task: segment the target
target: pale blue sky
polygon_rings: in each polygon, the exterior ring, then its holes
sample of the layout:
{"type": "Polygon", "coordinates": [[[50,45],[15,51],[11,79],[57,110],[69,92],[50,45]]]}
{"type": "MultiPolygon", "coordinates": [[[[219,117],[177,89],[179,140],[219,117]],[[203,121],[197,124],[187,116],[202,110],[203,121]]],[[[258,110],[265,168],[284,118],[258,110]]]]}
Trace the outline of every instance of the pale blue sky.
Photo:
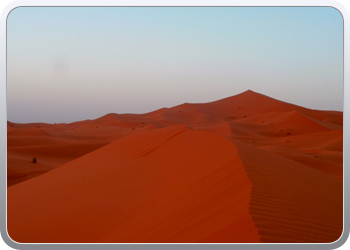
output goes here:
{"type": "Polygon", "coordinates": [[[339,11],[329,7],[133,7],[19,7],[10,13],[7,20],[7,100],[8,120],[15,122],[69,122],[100,117],[108,113],[145,113],[164,107],[171,107],[185,102],[194,103],[208,102],[235,95],[248,89],[288,102],[314,109],[343,110],[343,20],[339,11]]]}

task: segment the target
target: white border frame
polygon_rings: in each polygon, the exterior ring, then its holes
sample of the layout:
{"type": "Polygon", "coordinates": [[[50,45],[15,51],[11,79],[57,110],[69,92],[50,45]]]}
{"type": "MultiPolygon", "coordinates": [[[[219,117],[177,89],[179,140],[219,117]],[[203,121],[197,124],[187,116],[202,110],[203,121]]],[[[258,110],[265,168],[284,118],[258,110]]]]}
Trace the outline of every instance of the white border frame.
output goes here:
{"type": "Polygon", "coordinates": [[[113,7],[122,6],[208,6],[244,6],[251,7],[255,6],[286,7],[332,7],[338,10],[343,16],[344,32],[344,114],[344,128],[350,124],[350,118],[347,109],[350,105],[349,71],[350,59],[349,47],[350,43],[350,24],[349,15],[345,8],[337,2],[326,0],[319,0],[315,1],[309,0],[304,1],[298,0],[292,1],[262,0],[204,0],[200,1],[194,0],[169,0],[165,1],[157,0],[104,0],[100,1],[96,0],[88,0],[84,1],[74,0],[70,1],[66,0],[54,0],[50,1],[40,0],[21,0],[10,3],[3,11],[1,16],[0,33],[1,31],[0,46],[0,91],[1,95],[0,102],[0,117],[5,118],[0,123],[0,158],[2,163],[5,167],[0,167],[0,173],[1,179],[6,181],[1,182],[0,197],[0,228],[2,237],[5,243],[9,246],[16,249],[97,249],[113,249],[117,248],[128,249],[138,248],[161,249],[167,248],[172,249],[178,248],[225,249],[230,249],[238,247],[241,249],[249,249],[253,248],[264,249],[293,249],[297,248],[304,249],[333,249],[338,248],[344,244],[348,238],[350,229],[349,225],[350,221],[350,200],[345,198],[350,191],[350,184],[345,180],[349,180],[350,169],[346,169],[345,165],[350,157],[346,152],[350,153],[349,150],[350,146],[349,142],[350,130],[344,130],[344,186],[344,194],[343,198],[344,202],[344,226],[342,236],[336,241],[332,243],[310,243],[306,244],[302,243],[289,244],[271,243],[246,243],[194,244],[188,244],[184,243],[176,244],[163,244],[157,243],[153,244],[124,244],[120,243],[110,244],[93,244],[81,243],[73,244],[69,243],[57,244],[53,243],[49,244],[43,243],[39,244],[35,243],[17,243],[10,238],[7,232],[6,202],[7,188],[6,182],[7,170],[7,136],[4,131],[7,131],[7,119],[6,96],[6,25],[7,17],[12,10],[18,7],[41,6],[51,7],[58,6],[65,6],[70,7],[77,6],[109,6],[113,7]]]}

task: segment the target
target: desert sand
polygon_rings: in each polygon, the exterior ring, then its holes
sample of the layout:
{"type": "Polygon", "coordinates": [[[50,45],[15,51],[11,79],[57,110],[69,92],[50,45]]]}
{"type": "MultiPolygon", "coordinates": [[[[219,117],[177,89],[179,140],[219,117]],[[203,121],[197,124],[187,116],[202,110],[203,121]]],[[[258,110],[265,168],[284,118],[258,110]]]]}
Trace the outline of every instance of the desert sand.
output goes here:
{"type": "Polygon", "coordinates": [[[186,103],[170,108],[164,108],[145,114],[109,114],[94,120],[88,120],[65,124],[17,124],[8,121],[7,170],[7,222],[8,234],[14,241],[22,243],[257,243],[275,242],[290,243],[328,243],[336,241],[342,235],[343,225],[343,112],[313,110],[290,104],[249,90],[240,94],[209,103],[196,104],[186,103]],[[35,156],[37,163],[31,162],[35,156]]]}

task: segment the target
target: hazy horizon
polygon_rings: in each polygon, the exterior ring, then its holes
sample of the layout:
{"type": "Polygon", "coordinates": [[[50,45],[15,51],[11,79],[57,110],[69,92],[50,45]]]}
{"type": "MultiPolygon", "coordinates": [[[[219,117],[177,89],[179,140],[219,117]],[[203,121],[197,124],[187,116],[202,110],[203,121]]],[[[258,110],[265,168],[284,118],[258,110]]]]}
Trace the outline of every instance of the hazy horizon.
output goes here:
{"type": "MultiPolygon", "coordinates": [[[[127,112],[123,113],[111,112],[102,114],[95,117],[91,117],[83,119],[77,120],[72,120],[64,122],[60,121],[48,122],[39,121],[25,122],[15,122],[8,119],[7,121],[15,123],[23,124],[30,123],[46,123],[50,124],[67,123],[71,123],[86,120],[93,120],[104,116],[110,114],[144,114],[148,113],[164,108],[170,108],[186,103],[193,104],[198,104],[198,101],[197,103],[191,102],[183,102],[185,103],[180,103],[172,106],[165,107],[160,107],[153,110],[149,110],[145,112],[137,113],[134,112],[134,113],[127,112]]],[[[231,97],[237,95],[241,94],[248,91],[252,91],[259,94],[264,95],[263,93],[259,93],[253,90],[249,89],[248,89],[244,91],[236,94],[234,95],[226,96],[219,99],[213,100],[211,100],[207,102],[202,102],[204,103],[208,103],[212,102],[231,97]]],[[[268,97],[284,102],[285,101],[269,96],[268,97]]],[[[333,111],[342,112],[344,111],[334,110],[323,110],[326,111],[333,111]]],[[[289,103],[295,105],[300,106],[300,105],[293,103],[289,103]]],[[[305,107],[303,106],[302,106],[300,107],[305,107]]]]}
{"type": "Polygon", "coordinates": [[[10,12],[7,22],[7,119],[12,122],[21,123],[41,122],[52,123],[64,123],[97,118],[109,113],[146,113],[165,107],[171,107],[186,103],[200,103],[211,102],[241,93],[249,89],[255,92],[286,102],[312,109],[343,111],[343,21],[340,13],[332,7],[19,7],[10,12]]]}

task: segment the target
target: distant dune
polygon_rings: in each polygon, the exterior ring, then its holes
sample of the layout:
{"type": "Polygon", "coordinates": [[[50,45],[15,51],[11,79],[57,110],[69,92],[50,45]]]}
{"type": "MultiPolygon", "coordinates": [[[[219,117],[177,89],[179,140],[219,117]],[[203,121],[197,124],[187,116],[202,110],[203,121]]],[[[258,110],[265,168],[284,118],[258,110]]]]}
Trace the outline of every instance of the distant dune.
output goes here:
{"type": "Polygon", "coordinates": [[[145,114],[108,114],[95,120],[88,120],[65,124],[19,124],[8,122],[7,144],[7,184],[8,188],[7,225],[9,236],[15,241],[23,243],[231,243],[266,242],[299,243],[327,243],[335,241],[341,236],[343,228],[343,112],[312,110],[280,101],[249,90],[240,94],[210,103],[196,104],[185,103],[171,108],[164,108],[145,114]],[[35,156],[37,163],[31,162],[35,156]]]}

